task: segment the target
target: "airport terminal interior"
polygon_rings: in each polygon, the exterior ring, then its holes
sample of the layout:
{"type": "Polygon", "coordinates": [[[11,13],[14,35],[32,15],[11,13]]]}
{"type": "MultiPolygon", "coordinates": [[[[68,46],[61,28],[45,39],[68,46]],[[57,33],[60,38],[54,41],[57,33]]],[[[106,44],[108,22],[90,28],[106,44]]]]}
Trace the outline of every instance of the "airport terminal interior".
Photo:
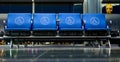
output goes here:
{"type": "Polygon", "coordinates": [[[120,10],[120,0],[0,0],[0,62],[120,62],[120,10]]]}

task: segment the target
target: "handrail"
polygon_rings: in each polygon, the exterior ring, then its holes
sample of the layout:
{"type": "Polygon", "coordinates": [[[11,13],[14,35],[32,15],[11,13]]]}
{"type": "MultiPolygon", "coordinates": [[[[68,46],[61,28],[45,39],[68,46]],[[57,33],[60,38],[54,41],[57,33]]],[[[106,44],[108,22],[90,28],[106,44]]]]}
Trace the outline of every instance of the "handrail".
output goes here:
{"type": "MultiPolygon", "coordinates": [[[[7,39],[5,38],[10,39],[47,39],[45,38],[50,39],[109,39],[114,37],[108,36],[3,36],[1,37],[0,38],[1,39],[7,39]]],[[[117,36],[117,38],[118,38],[118,37],[117,36]]],[[[120,38],[120,37],[119,36],[119,38],[120,38]]]]}

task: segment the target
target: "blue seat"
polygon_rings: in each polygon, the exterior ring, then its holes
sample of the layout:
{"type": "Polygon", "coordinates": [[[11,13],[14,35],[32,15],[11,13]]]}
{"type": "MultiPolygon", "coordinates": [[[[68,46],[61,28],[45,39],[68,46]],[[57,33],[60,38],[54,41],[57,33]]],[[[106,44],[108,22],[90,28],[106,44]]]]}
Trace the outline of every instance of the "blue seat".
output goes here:
{"type": "Polygon", "coordinates": [[[34,16],[33,29],[34,30],[57,30],[56,21],[56,14],[54,13],[35,13],[34,16]]]}
{"type": "Polygon", "coordinates": [[[58,17],[60,21],[59,24],[59,30],[82,30],[82,24],[81,17],[79,13],[59,13],[58,17]]]}
{"type": "Polygon", "coordinates": [[[83,14],[82,18],[83,16],[84,27],[85,25],[85,30],[107,30],[107,24],[106,26],[107,22],[106,24],[106,19],[104,14],[83,14]]]}
{"type": "Polygon", "coordinates": [[[5,30],[14,30],[12,31],[21,30],[30,30],[31,28],[31,19],[32,15],[29,13],[9,13],[8,15],[7,24],[7,28],[6,26],[5,30]]]}

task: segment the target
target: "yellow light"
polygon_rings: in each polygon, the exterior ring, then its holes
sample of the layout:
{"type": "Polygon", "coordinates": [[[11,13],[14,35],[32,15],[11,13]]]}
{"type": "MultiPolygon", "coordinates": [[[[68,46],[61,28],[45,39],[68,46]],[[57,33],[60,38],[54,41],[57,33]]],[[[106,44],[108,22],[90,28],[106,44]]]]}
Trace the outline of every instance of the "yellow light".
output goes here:
{"type": "Polygon", "coordinates": [[[107,14],[111,14],[113,10],[113,8],[112,4],[106,4],[106,12],[107,14]]]}

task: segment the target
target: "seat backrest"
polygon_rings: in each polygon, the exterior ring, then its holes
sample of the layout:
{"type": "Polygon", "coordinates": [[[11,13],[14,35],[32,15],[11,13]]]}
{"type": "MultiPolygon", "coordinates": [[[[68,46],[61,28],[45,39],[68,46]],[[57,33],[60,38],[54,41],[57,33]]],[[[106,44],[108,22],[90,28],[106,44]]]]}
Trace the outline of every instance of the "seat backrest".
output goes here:
{"type": "Polygon", "coordinates": [[[9,13],[8,16],[7,22],[7,26],[6,30],[30,30],[31,28],[31,21],[32,15],[29,13],[9,13]]]}
{"type": "Polygon", "coordinates": [[[60,20],[59,25],[59,30],[81,30],[82,29],[82,25],[81,16],[79,13],[59,13],[58,18],[60,20]]]}
{"type": "Polygon", "coordinates": [[[105,15],[103,14],[83,14],[82,18],[83,18],[84,25],[86,30],[105,30],[107,28],[105,15]]]}
{"type": "Polygon", "coordinates": [[[57,27],[56,24],[57,26],[56,21],[56,14],[54,13],[35,13],[34,16],[33,26],[33,30],[56,30],[57,28],[57,27]]]}

